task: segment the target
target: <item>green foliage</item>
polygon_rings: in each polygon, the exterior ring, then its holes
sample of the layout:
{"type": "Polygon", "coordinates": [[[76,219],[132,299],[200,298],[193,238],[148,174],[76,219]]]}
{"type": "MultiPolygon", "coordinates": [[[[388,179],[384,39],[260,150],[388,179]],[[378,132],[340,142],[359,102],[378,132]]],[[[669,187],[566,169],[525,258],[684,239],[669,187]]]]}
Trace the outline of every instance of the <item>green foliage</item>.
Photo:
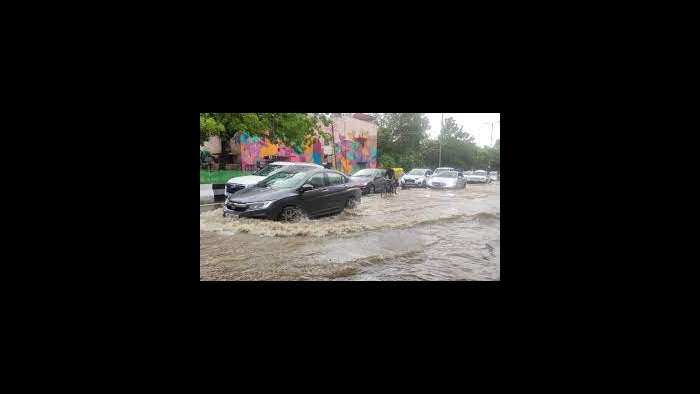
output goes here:
{"type": "Polygon", "coordinates": [[[428,119],[422,114],[392,114],[376,114],[380,126],[378,130],[378,158],[380,166],[389,167],[401,167],[407,171],[413,168],[436,168],[440,165],[467,169],[483,169],[500,170],[500,141],[496,141],[495,147],[478,147],[473,136],[468,133],[451,117],[446,118],[438,139],[431,139],[427,137],[428,119]],[[440,146],[442,146],[442,160],[440,161],[440,146]]]}
{"type": "Polygon", "coordinates": [[[200,146],[208,139],[212,136],[221,134],[225,130],[224,126],[220,123],[214,118],[205,114],[200,114],[200,146]]]}
{"type": "Polygon", "coordinates": [[[420,113],[385,113],[383,114],[372,114],[376,117],[379,126],[378,131],[378,152],[379,164],[384,167],[392,167],[413,168],[415,164],[422,162],[422,156],[420,152],[421,141],[427,138],[427,130],[429,126],[429,121],[427,117],[420,113]]]}
{"type": "Polygon", "coordinates": [[[319,136],[325,139],[330,139],[330,135],[323,130],[324,126],[330,125],[330,118],[328,114],[316,113],[307,114],[303,113],[205,113],[200,115],[200,142],[206,141],[211,135],[218,135],[223,143],[232,138],[237,138],[241,133],[246,132],[250,135],[268,139],[273,143],[280,143],[290,147],[300,148],[308,145],[315,138],[319,136]]]}
{"type": "Polygon", "coordinates": [[[388,151],[402,151],[412,149],[417,149],[421,141],[427,137],[427,130],[429,127],[429,119],[421,113],[386,113],[378,116],[379,134],[379,139],[383,148],[388,151]]]}
{"type": "Polygon", "coordinates": [[[379,162],[379,166],[383,168],[392,168],[397,166],[395,158],[389,153],[384,153],[379,156],[378,160],[379,162]]]}

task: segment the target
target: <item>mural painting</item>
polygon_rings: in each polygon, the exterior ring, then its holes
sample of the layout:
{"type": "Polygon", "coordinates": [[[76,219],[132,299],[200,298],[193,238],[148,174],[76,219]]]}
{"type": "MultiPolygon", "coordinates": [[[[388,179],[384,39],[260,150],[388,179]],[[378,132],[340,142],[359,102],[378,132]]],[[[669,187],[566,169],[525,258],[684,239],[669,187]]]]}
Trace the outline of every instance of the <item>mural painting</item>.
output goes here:
{"type": "MultiPolygon", "coordinates": [[[[335,150],[337,154],[337,160],[338,170],[347,174],[351,174],[363,168],[377,168],[377,128],[376,124],[353,118],[334,118],[335,150]]],[[[333,131],[327,127],[326,132],[330,134],[333,131]]]]}
{"type": "MultiPolygon", "coordinates": [[[[335,136],[336,168],[346,174],[351,174],[363,168],[377,168],[377,127],[374,123],[347,116],[345,117],[333,117],[333,129],[329,126],[324,129],[327,133],[335,136]]],[[[256,166],[259,161],[264,160],[265,156],[274,156],[283,157],[293,162],[312,162],[321,165],[325,160],[322,142],[317,138],[309,146],[302,148],[294,148],[272,144],[266,139],[244,133],[240,138],[241,165],[245,167],[256,166]]],[[[332,161],[332,156],[326,160],[332,161]]]]}
{"type": "Polygon", "coordinates": [[[289,161],[296,162],[313,162],[317,164],[321,164],[322,154],[323,151],[321,143],[317,139],[307,147],[303,149],[299,148],[292,148],[282,145],[271,144],[268,140],[257,136],[251,136],[244,132],[240,137],[241,157],[241,165],[246,167],[249,166],[256,166],[258,161],[263,160],[265,156],[273,156],[286,157],[289,161]]]}

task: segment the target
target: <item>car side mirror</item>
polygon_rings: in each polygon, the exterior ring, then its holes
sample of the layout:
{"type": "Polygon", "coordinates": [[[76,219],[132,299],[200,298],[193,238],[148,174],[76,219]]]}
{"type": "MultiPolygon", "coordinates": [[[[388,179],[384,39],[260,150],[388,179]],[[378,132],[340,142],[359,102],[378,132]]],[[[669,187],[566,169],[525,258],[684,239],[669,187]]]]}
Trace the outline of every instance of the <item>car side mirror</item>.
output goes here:
{"type": "Polygon", "coordinates": [[[314,186],[310,184],[306,183],[307,184],[302,185],[300,189],[301,192],[303,193],[314,189],[314,186]]]}

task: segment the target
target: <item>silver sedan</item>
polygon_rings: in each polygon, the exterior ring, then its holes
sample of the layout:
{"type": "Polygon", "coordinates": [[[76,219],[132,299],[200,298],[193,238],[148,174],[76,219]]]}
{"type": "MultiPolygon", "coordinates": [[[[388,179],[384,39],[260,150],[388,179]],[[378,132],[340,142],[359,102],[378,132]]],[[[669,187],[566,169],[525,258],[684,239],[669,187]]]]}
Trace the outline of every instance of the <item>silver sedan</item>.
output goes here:
{"type": "Polygon", "coordinates": [[[445,171],[435,175],[429,178],[427,182],[427,187],[435,189],[462,188],[466,188],[466,180],[460,172],[454,171],[445,171]]]}
{"type": "Polygon", "coordinates": [[[489,176],[488,176],[486,171],[482,170],[477,170],[470,174],[466,175],[466,181],[469,183],[489,183],[492,181],[489,176]]]}

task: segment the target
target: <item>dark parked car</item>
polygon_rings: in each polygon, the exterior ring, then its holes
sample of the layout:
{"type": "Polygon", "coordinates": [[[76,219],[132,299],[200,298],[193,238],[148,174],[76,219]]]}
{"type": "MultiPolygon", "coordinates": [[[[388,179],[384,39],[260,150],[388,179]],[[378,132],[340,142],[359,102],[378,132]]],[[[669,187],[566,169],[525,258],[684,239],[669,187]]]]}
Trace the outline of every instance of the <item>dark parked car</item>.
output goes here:
{"type": "Polygon", "coordinates": [[[386,189],[387,177],[387,169],[362,169],[351,175],[350,179],[353,184],[359,186],[362,190],[362,194],[381,192],[386,189]]]}
{"type": "Polygon", "coordinates": [[[314,217],[343,211],[345,207],[354,208],[361,200],[361,190],[356,186],[351,184],[350,180],[343,174],[333,170],[305,166],[291,165],[269,176],[255,185],[236,192],[229,196],[224,205],[223,210],[224,217],[231,216],[251,217],[295,221],[305,216],[314,217]]]}

